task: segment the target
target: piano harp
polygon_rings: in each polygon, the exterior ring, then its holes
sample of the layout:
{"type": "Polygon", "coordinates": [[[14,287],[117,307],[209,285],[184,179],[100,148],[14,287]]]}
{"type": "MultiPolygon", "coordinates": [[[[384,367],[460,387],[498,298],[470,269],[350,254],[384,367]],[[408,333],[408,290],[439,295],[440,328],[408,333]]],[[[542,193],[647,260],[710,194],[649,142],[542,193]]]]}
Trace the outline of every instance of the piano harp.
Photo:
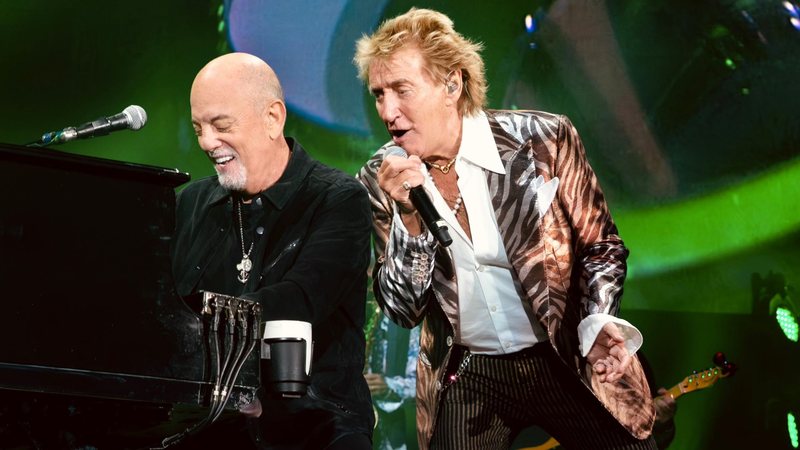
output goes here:
{"type": "MultiPolygon", "coordinates": [[[[210,316],[202,313],[199,302],[191,306],[176,295],[172,279],[169,246],[174,224],[175,188],[189,180],[188,174],[170,169],[69,154],[46,149],[0,144],[0,318],[0,442],[12,448],[34,447],[33,443],[51,443],[47,448],[64,447],[54,440],[65,433],[99,448],[131,448],[158,444],[162,438],[181,432],[207,417],[214,401],[215,361],[226,357],[211,344],[210,316]]],[[[255,401],[260,377],[258,348],[242,360],[228,401],[219,412],[228,417],[255,401]]]]}

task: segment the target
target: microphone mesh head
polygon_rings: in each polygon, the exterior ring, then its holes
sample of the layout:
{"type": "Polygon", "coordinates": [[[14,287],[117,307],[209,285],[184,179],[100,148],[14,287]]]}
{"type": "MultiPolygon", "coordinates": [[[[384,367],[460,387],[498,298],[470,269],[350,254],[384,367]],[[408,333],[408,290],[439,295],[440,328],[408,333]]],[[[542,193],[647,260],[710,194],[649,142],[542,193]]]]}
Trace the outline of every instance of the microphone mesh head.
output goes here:
{"type": "Polygon", "coordinates": [[[123,111],[129,119],[128,128],[135,131],[140,129],[146,124],[147,120],[147,115],[145,111],[142,107],[135,105],[130,105],[123,111]]]}
{"type": "Polygon", "coordinates": [[[401,147],[395,145],[391,145],[393,146],[388,147],[385,152],[384,154],[384,158],[390,156],[398,156],[403,158],[407,158],[408,156],[406,151],[401,147]]]}

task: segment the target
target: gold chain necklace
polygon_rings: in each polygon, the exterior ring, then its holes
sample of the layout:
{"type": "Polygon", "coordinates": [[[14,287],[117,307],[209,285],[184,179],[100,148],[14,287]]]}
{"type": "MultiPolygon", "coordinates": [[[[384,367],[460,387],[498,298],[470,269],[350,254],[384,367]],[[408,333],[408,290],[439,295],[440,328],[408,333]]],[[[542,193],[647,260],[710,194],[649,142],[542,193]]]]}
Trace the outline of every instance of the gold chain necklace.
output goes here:
{"type": "Polygon", "coordinates": [[[428,165],[439,170],[444,174],[445,174],[449,173],[450,169],[453,165],[455,162],[457,158],[457,156],[444,165],[440,165],[432,162],[427,162],[428,165]]]}

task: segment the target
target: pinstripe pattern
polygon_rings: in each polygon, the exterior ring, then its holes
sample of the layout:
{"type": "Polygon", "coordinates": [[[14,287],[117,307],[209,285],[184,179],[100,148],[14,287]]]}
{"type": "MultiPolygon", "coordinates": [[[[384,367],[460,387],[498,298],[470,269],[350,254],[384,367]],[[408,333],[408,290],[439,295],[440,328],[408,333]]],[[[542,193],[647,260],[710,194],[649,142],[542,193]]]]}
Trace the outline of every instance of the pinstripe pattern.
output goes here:
{"type": "Polygon", "coordinates": [[[564,449],[657,449],[653,439],[639,440],[633,437],[608,414],[558,358],[546,343],[528,350],[511,355],[497,356],[471,355],[469,364],[457,381],[445,389],[435,432],[430,447],[436,450],[483,450],[508,449],[522,428],[537,424],[554,436],[564,449]]]}
{"type": "MultiPolygon", "coordinates": [[[[654,410],[642,368],[636,359],[622,379],[613,384],[597,382],[578,351],[577,324],[587,315],[601,312],[615,314],[618,310],[626,268],[627,251],[618,235],[597,180],[588,162],[577,132],[566,117],[534,111],[485,111],[506,174],[485,173],[501,235],[524,301],[528,303],[536,318],[547,331],[551,343],[561,358],[596,396],[632,436],[643,438],[650,434],[654,418],[654,410]],[[549,210],[540,217],[532,182],[539,175],[546,182],[558,177],[559,186],[549,210]]],[[[395,236],[390,236],[394,205],[377,184],[377,171],[384,157],[382,148],[362,169],[358,176],[369,192],[373,208],[376,294],[384,312],[400,325],[410,327],[425,319],[420,338],[417,391],[417,418],[420,447],[426,449],[433,433],[440,401],[440,387],[450,355],[448,343],[459,337],[458,292],[449,250],[437,248],[430,289],[422,293],[408,287],[412,276],[413,252],[425,252],[425,248],[414,248],[395,236]]]]}

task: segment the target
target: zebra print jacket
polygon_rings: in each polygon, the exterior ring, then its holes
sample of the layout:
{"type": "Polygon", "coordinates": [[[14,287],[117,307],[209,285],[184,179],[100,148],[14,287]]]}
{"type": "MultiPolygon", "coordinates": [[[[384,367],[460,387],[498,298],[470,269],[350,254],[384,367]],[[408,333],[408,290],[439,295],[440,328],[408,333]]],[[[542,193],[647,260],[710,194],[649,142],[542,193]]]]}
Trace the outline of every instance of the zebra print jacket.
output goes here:
{"type": "MultiPolygon", "coordinates": [[[[577,326],[582,319],[593,313],[617,314],[626,272],[627,251],[617,232],[596,177],[588,162],[578,133],[567,117],[542,112],[486,110],[486,114],[506,175],[485,171],[497,222],[514,274],[522,288],[522,300],[528,302],[560,357],[580,376],[584,383],[628,431],[637,438],[646,438],[651,432],[655,414],[649,389],[640,363],[636,357],[624,377],[614,383],[599,383],[579,350],[577,326]],[[560,178],[556,196],[546,213],[541,217],[535,207],[537,199],[533,183],[540,174],[546,182],[555,177],[560,178]]],[[[432,278],[429,289],[416,293],[410,287],[418,284],[422,273],[419,249],[398,234],[391,236],[395,203],[378,187],[377,172],[383,160],[384,146],[363,167],[358,176],[369,192],[372,206],[376,262],[373,273],[376,297],[384,312],[399,325],[411,328],[423,320],[417,374],[417,430],[421,449],[427,449],[433,431],[445,369],[448,365],[452,343],[458,341],[459,325],[457,284],[449,249],[437,247],[432,278]],[[408,289],[382,296],[377,284],[388,276],[407,280],[408,289]],[[399,256],[402,264],[391,263],[399,256]]]]}

